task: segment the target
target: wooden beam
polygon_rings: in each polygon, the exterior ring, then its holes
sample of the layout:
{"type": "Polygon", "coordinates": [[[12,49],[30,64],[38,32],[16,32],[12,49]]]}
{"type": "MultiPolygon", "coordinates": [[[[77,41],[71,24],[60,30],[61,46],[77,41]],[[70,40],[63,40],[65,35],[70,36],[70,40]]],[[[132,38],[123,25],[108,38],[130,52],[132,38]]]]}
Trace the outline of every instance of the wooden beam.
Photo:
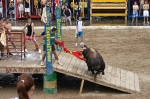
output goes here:
{"type": "Polygon", "coordinates": [[[82,92],[83,87],[84,83],[84,79],[82,79],[80,89],[79,94],[83,93],[82,92]]]}
{"type": "Polygon", "coordinates": [[[126,16],[126,13],[92,13],[91,16],[126,16]]]}
{"type": "Polygon", "coordinates": [[[127,0],[91,0],[91,2],[127,2],[127,0]]]}
{"type": "Polygon", "coordinates": [[[113,7],[109,6],[111,7],[93,7],[90,9],[126,9],[126,7],[113,7]]]}

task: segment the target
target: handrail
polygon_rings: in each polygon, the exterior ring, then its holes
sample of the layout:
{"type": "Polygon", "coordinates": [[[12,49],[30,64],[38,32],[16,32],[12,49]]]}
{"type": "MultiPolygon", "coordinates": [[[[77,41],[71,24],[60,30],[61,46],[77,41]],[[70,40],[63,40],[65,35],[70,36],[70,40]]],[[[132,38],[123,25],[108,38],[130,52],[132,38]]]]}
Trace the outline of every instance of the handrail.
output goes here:
{"type": "MultiPolygon", "coordinates": [[[[10,50],[15,49],[16,51],[16,49],[19,51],[15,52],[10,52],[12,53],[20,53],[19,57],[20,55],[21,57],[21,61],[22,59],[23,54],[25,58],[25,44],[26,46],[25,42],[25,38],[24,40],[25,36],[25,31],[19,30],[12,30],[9,32],[10,31],[6,31],[6,36],[7,40],[6,38],[7,48],[6,49],[12,49],[10,50]],[[14,35],[16,37],[12,38],[14,37],[11,38],[7,37],[11,35],[14,35]],[[17,46],[15,46],[15,43],[17,43],[17,46]],[[12,44],[7,44],[10,42],[12,44]],[[18,49],[18,44],[20,46],[18,49]],[[13,40],[10,40],[11,39],[13,40]],[[11,46],[13,47],[10,47],[11,46]]],[[[6,55],[9,56],[9,54],[6,55]]],[[[8,54],[8,50],[7,51],[8,54]]],[[[19,54],[15,54],[17,55],[19,54]]]]}

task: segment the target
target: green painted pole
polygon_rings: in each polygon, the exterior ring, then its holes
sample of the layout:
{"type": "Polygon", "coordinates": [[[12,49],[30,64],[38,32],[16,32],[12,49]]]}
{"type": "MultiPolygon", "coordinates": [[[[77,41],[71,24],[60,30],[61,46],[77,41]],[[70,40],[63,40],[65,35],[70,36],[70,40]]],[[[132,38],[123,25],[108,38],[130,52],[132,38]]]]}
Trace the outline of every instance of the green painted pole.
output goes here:
{"type": "Polygon", "coordinates": [[[46,74],[42,75],[44,76],[44,87],[43,91],[46,93],[50,94],[54,94],[57,93],[57,78],[56,73],[53,72],[52,56],[52,48],[51,39],[52,41],[51,36],[51,21],[50,19],[51,15],[50,11],[50,7],[47,6],[46,9],[47,23],[44,24],[45,31],[46,33],[45,32],[46,36],[46,74]]]}
{"type": "MultiPolygon", "coordinates": [[[[55,16],[56,20],[56,29],[57,27],[56,35],[56,39],[60,41],[62,40],[62,24],[61,15],[62,11],[61,13],[62,3],[61,2],[63,1],[59,0],[58,0],[59,4],[58,2],[58,7],[56,9],[56,18],[55,16]]],[[[62,51],[62,47],[57,45],[56,47],[57,51],[62,51]]]]}

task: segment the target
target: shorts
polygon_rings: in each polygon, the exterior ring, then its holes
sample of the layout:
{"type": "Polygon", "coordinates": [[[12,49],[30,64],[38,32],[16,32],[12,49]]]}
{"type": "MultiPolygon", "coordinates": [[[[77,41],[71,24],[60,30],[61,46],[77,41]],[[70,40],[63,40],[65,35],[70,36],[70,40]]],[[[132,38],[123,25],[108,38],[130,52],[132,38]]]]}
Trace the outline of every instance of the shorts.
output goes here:
{"type": "Polygon", "coordinates": [[[8,41],[13,41],[13,39],[12,35],[8,35],[8,41]]]}
{"type": "Polygon", "coordinates": [[[145,17],[149,17],[149,12],[150,11],[146,10],[144,11],[143,12],[143,16],[145,17]]]}
{"type": "MultiPolygon", "coordinates": [[[[43,45],[43,51],[46,51],[46,45],[43,45]]],[[[56,46],[52,45],[52,51],[55,51],[55,47],[56,46]]]]}
{"type": "Polygon", "coordinates": [[[84,8],[84,14],[87,14],[87,8],[84,8]]]}
{"type": "Polygon", "coordinates": [[[138,11],[133,11],[133,15],[132,16],[133,18],[137,18],[138,16],[138,11]]]}
{"type": "Polygon", "coordinates": [[[14,10],[9,10],[9,14],[15,14],[14,10]]]}
{"type": "Polygon", "coordinates": [[[23,4],[21,4],[18,6],[19,10],[20,11],[24,11],[24,9],[23,4]]]}
{"type": "Polygon", "coordinates": [[[71,21],[71,16],[67,16],[69,17],[66,17],[66,22],[67,20],[71,21]]]}
{"type": "Polygon", "coordinates": [[[76,38],[81,37],[83,37],[83,32],[81,31],[76,34],[76,38]]]}
{"type": "Polygon", "coordinates": [[[25,8],[25,12],[30,12],[30,8],[25,8]]]}
{"type": "Polygon", "coordinates": [[[34,34],[30,40],[30,36],[28,36],[26,35],[24,39],[26,40],[24,41],[30,41],[28,40],[32,41],[31,40],[34,42],[36,42],[36,39],[34,34]]]}
{"type": "Polygon", "coordinates": [[[140,9],[143,9],[143,4],[140,4],[140,9]]]}
{"type": "Polygon", "coordinates": [[[0,8],[0,13],[2,13],[2,8],[0,8]]]}
{"type": "Polygon", "coordinates": [[[74,17],[76,17],[78,12],[78,10],[74,10],[74,17]]]}

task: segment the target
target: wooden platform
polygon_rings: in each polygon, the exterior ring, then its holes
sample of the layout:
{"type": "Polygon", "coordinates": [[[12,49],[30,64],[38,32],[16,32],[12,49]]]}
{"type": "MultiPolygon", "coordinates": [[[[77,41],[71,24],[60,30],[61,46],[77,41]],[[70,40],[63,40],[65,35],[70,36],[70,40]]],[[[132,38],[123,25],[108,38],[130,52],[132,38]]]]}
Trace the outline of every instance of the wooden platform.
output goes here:
{"type": "MultiPolygon", "coordinates": [[[[71,76],[82,79],[82,86],[80,87],[83,87],[84,80],[85,80],[98,84],[112,88],[122,91],[130,93],[135,92],[140,92],[139,81],[138,75],[132,72],[117,68],[110,66],[107,65],[105,71],[105,75],[98,75],[96,81],[94,81],[94,77],[91,73],[91,72],[86,71],[88,70],[85,62],[81,60],[80,60],[68,53],[61,52],[59,55],[59,57],[63,64],[63,66],[59,65],[53,60],[54,61],[53,66],[54,71],[69,75],[70,76],[71,76]]],[[[0,73],[9,73],[7,72],[14,73],[45,73],[45,66],[40,66],[41,54],[37,54],[36,52],[32,53],[28,53],[24,59],[22,61],[18,58],[21,58],[16,56],[14,57],[9,57],[8,59],[4,60],[0,60],[0,73]]]]}

